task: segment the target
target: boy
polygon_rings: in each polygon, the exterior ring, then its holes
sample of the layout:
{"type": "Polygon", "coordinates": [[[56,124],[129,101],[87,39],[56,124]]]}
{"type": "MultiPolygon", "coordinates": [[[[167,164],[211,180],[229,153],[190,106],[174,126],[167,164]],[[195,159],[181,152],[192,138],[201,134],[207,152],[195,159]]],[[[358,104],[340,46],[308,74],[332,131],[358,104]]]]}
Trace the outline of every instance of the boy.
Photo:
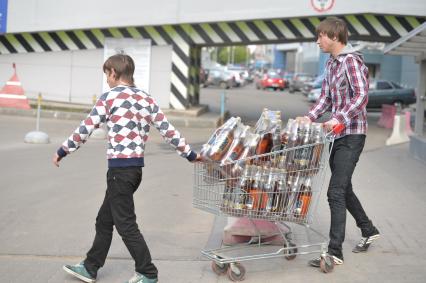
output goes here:
{"type": "Polygon", "coordinates": [[[78,264],[64,266],[65,271],[85,282],[95,282],[98,269],[104,265],[111,243],[114,224],[135,262],[135,275],[127,282],[136,283],[157,283],[158,270],[152,262],[149,250],[136,222],[133,194],[137,189],[141,181],[144,162],[144,149],[151,125],[155,127],[169,144],[182,156],[192,162],[200,160],[200,156],[192,150],[178,131],[169,123],[153,98],[149,95],[135,87],[133,77],[135,66],[131,57],[123,54],[117,54],[107,59],[103,66],[103,70],[106,75],[108,84],[111,89],[100,97],[88,116],[58,150],[53,158],[53,162],[57,167],[62,158],[78,149],[88,138],[94,129],[106,122],[108,127],[108,143],[107,156],[108,160],[107,187],[105,198],[96,218],[96,234],[92,247],[88,252],[85,260],[78,264]]]}
{"type": "MultiPolygon", "coordinates": [[[[336,124],[344,124],[345,130],[337,135],[330,156],[331,177],[327,194],[329,204],[331,212],[330,238],[328,253],[332,258],[335,265],[343,264],[343,258],[342,245],[345,237],[346,209],[351,213],[362,233],[362,238],[357,246],[352,251],[356,253],[366,252],[373,240],[379,238],[379,232],[367,216],[360,202],[353,191],[351,179],[357,162],[365,144],[367,125],[367,116],[366,107],[368,100],[368,70],[363,61],[362,55],[354,50],[351,45],[347,44],[348,34],[346,23],[342,20],[334,17],[330,17],[321,22],[316,30],[317,36],[317,43],[322,51],[331,55],[326,64],[325,77],[322,86],[321,96],[305,117],[297,117],[298,121],[310,122],[314,121],[331,108],[332,115],[330,120],[325,123],[326,130],[331,130],[336,124]]],[[[319,267],[321,258],[316,258],[309,261],[310,266],[319,267]]]]}

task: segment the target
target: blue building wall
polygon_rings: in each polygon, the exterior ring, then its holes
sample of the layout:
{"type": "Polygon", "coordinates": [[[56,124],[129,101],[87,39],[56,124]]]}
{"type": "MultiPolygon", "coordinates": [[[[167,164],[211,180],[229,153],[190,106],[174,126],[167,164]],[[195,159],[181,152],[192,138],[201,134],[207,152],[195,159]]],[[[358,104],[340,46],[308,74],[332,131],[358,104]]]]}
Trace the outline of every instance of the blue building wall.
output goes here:
{"type": "Polygon", "coordinates": [[[320,75],[324,72],[325,68],[326,62],[328,59],[330,55],[325,53],[321,51],[320,52],[320,53],[318,65],[318,72],[317,70],[318,75],[320,75]]]}
{"type": "Polygon", "coordinates": [[[278,50],[274,48],[274,55],[273,68],[276,69],[281,69],[281,70],[285,69],[286,63],[286,56],[285,52],[278,50]]]}
{"type": "Polygon", "coordinates": [[[379,65],[380,70],[377,79],[382,79],[389,80],[408,86],[413,87],[417,86],[419,70],[419,65],[415,63],[414,58],[410,56],[399,56],[385,55],[377,51],[363,51],[364,59],[367,64],[375,64],[379,65]]]}
{"type": "Polygon", "coordinates": [[[419,64],[415,63],[414,57],[412,56],[402,56],[401,73],[401,83],[409,87],[416,88],[418,83],[419,77],[420,68],[419,64]]]}

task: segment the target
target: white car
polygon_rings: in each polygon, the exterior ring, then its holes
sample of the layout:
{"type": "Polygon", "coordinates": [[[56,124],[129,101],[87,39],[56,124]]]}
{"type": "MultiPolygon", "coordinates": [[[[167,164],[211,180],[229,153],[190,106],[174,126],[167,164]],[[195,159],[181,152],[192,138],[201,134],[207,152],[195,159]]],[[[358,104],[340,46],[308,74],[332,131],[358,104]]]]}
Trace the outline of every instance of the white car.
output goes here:
{"type": "Polygon", "coordinates": [[[320,96],[321,94],[321,88],[315,88],[313,89],[312,89],[309,93],[307,97],[309,102],[316,102],[320,96]]]}
{"type": "Polygon", "coordinates": [[[233,74],[235,81],[237,87],[242,86],[244,85],[245,81],[242,75],[242,71],[238,70],[232,69],[227,68],[227,71],[233,74]]]}

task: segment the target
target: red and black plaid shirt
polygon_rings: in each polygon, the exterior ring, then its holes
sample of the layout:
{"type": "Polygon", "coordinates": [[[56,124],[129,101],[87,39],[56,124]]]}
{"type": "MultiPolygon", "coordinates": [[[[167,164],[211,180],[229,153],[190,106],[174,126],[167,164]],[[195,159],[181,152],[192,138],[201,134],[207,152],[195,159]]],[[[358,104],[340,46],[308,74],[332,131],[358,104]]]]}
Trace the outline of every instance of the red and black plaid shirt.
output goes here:
{"type": "Polygon", "coordinates": [[[348,54],[340,54],[335,58],[330,56],[326,64],[325,76],[322,85],[322,89],[320,97],[317,102],[310,110],[307,116],[313,121],[319,118],[324,113],[331,108],[332,113],[332,117],[345,125],[345,130],[335,138],[337,138],[352,134],[366,134],[367,130],[367,114],[366,107],[368,100],[368,91],[369,87],[368,74],[368,69],[365,65],[361,56],[356,53],[350,53],[348,54]]]}

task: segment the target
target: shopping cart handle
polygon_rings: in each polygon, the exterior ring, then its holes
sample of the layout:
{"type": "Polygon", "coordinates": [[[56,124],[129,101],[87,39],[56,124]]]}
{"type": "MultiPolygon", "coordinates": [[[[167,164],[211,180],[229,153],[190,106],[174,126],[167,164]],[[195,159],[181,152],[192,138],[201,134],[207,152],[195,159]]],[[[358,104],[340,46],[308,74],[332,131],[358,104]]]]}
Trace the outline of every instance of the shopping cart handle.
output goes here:
{"type": "Polygon", "coordinates": [[[344,130],[345,126],[344,124],[340,123],[336,125],[334,125],[332,130],[335,135],[339,134],[344,130]]]}

